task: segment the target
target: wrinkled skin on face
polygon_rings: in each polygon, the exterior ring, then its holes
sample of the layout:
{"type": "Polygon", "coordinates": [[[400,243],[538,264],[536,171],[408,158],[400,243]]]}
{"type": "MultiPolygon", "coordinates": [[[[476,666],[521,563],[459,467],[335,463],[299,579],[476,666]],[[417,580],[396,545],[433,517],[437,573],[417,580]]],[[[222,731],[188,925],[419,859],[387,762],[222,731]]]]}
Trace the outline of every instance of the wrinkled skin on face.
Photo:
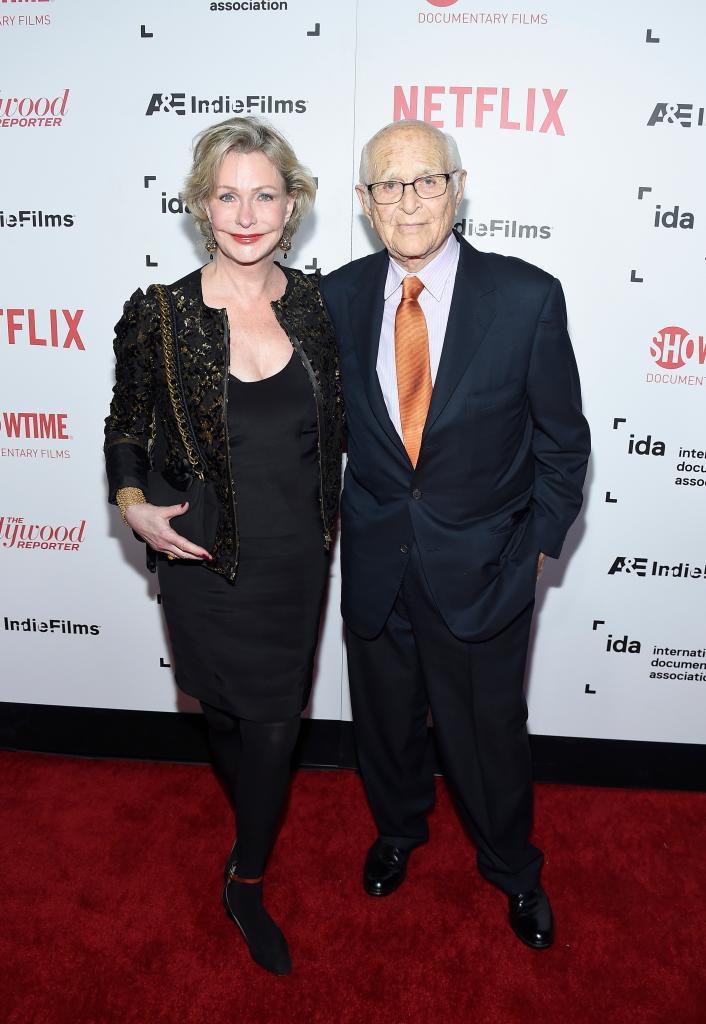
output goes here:
{"type": "Polygon", "coordinates": [[[376,205],[365,186],[357,185],[356,190],[366,217],[392,257],[409,272],[413,273],[423,268],[441,251],[450,233],[463,196],[467,171],[449,166],[446,151],[432,133],[418,126],[405,126],[401,124],[388,131],[375,143],[369,156],[371,183],[392,180],[409,182],[423,175],[460,170],[449,182],[444,195],[431,199],[421,199],[411,186],[405,188],[403,197],[395,204],[376,205]]]}

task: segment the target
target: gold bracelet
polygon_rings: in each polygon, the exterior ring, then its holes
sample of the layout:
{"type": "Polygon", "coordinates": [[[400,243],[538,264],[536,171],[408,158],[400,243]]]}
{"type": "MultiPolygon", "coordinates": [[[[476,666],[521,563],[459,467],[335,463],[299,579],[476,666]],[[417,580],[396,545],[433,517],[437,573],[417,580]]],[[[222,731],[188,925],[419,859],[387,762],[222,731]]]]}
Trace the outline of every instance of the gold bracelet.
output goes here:
{"type": "Polygon", "coordinates": [[[134,504],[146,503],[146,497],[141,489],[133,487],[122,487],[116,493],[116,501],[121,513],[124,522],[127,526],[126,512],[128,507],[134,504]]]}

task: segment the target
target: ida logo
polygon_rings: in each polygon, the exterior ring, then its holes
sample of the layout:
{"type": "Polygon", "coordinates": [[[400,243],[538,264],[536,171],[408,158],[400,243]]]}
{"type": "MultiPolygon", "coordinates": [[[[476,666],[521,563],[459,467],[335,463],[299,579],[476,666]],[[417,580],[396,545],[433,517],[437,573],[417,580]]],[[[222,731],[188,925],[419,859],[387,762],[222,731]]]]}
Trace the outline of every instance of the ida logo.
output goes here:
{"type": "Polygon", "coordinates": [[[701,365],[706,364],[706,347],[703,336],[692,336],[684,328],[676,326],[669,326],[663,328],[654,336],[650,345],[650,354],[659,367],[669,370],[678,370],[689,362],[694,361],[701,365]]]}

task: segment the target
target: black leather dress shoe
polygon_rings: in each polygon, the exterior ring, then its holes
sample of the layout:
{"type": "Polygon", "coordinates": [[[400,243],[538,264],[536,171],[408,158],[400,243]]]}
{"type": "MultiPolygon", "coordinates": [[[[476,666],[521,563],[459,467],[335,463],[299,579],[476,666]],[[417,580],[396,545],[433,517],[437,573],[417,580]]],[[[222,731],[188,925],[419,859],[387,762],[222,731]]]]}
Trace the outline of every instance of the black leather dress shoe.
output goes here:
{"type": "Polygon", "coordinates": [[[545,949],[551,946],[554,937],[553,918],[551,906],[547,894],[540,888],[523,893],[509,896],[509,923],[518,938],[527,945],[536,949],[545,949]]]}
{"type": "Polygon", "coordinates": [[[368,852],[364,868],[363,879],[365,891],[372,896],[387,896],[396,890],[405,879],[407,861],[411,850],[399,848],[385,843],[377,839],[368,852]]]}

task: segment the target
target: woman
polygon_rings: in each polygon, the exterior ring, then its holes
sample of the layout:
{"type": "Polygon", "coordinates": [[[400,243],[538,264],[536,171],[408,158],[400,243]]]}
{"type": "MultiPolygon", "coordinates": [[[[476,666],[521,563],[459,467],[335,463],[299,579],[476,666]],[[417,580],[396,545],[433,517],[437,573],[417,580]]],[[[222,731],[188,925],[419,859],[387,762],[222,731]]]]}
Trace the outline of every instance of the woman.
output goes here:
{"type": "Polygon", "coordinates": [[[212,261],[165,289],[138,290],[128,301],[116,330],[116,382],[106,428],[105,450],[111,502],[118,504],[127,525],[146,542],[152,570],[156,564],[179,688],[199,699],[208,723],[215,758],[237,813],[237,840],[226,864],[223,903],[245,938],[254,961],[276,974],[287,974],[292,966],[284,937],[263,906],[262,879],[288,789],[291,756],[308,696],[340,484],[342,412],[334,336],[320,298],[317,278],[279,265],[273,255],[291,248],[291,238],[315,198],[315,183],[280,133],[255,118],[233,118],[205,130],[198,138],[184,195],[212,261]]]}

